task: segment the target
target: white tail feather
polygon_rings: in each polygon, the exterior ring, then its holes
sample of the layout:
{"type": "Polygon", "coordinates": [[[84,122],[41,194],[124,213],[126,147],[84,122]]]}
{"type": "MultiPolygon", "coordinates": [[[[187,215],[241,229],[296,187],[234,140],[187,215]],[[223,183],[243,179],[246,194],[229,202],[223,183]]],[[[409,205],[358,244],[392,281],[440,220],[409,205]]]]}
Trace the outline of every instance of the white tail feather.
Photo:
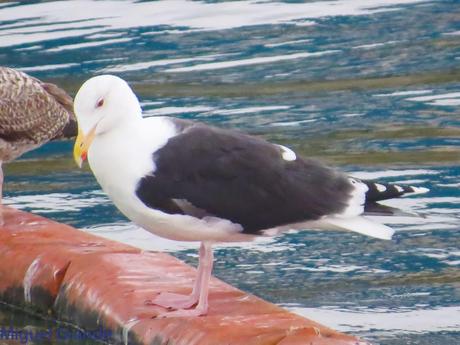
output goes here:
{"type": "Polygon", "coordinates": [[[369,236],[381,239],[390,240],[394,233],[393,229],[385,225],[378,223],[372,221],[364,217],[360,216],[347,218],[331,217],[326,217],[317,222],[321,224],[321,228],[332,228],[340,230],[347,230],[363,234],[369,236]]]}

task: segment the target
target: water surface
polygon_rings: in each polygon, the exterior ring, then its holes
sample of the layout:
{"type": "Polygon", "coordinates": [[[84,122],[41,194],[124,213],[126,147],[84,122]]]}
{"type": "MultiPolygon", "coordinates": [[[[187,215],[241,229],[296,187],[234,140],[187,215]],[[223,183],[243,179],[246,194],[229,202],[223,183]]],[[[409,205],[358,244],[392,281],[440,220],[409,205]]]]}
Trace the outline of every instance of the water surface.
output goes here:
{"type": "MultiPolygon", "coordinates": [[[[459,176],[460,110],[459,25],[460,7],[457,1],[388,0],[288,1],[82,1],[56,1],[0,2],[0,64],[15,67],[40,78],[57,83],[74,94],[83,80],[96,74],[111,73],[127,79],[137,92],[147,116],[170,115],[246,131],[289,146],[306,156],[320,158],[358,177],[428,187],[432,192],[417,197],[388,201],[388,205],[422,213],[425,217],[385,219],[397,232],[393,241],[380,241],[349,233],[303,231],[240,246],[222,245],[216,248],[215,275],[240,288],[339,330],[359,335],[377,344],[457,344],[460,337],[460,189],[459,176]]],[[[166,250],[195,265],[197,244],[173,242],[156,237],[136,227],[120,214],[101,191],[89,170],[78,171],[71,160],[71,142],[54,142],[6,166],[6,202],[96,234],[151,250],[166,250]]],[[[5,309],[0,320],[13,320],[22,325],[39,325],[38,321],[5,309]]]]}

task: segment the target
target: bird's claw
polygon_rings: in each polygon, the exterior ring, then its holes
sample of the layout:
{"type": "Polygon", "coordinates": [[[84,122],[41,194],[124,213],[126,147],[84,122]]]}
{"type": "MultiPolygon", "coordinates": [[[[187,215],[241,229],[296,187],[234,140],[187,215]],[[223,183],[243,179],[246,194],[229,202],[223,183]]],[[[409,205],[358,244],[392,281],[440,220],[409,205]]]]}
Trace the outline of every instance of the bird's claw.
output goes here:
{"type": "Polygon", "coordinates": [[[169,308],[178,310],[186,309],[190,308],[198,302],[198,298],[193,295],[185,295],[166,292],[162,292],[156,296],[153,300],[147,302],[148,304],[157,305],[169,309],[169,308]]]}
{"type": "Polygon", "coordinates": [[[155,318],[162,318],[183,317],[196,317],[204,315],[207,313],[207,308],[197,306],[196,308],[192,309],[179,309],[174,311],[170,311],[158,314],[155,318]]]}

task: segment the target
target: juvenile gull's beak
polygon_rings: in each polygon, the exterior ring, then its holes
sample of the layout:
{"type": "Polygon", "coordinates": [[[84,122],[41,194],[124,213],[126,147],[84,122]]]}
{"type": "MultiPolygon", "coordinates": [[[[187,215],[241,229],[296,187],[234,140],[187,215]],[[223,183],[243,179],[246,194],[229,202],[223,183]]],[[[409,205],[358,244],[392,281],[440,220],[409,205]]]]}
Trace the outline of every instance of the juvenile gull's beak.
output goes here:
{"type": "Polygon", "coordinates": [[[84,162],[87,158],[87,154],[90,146],[95,136],[97,123],[91,129],[87,135],[82,132],[80,128],[79,128],[77,137],[74,146],[73,154],[76,164],[81,168],[84,162]]]}

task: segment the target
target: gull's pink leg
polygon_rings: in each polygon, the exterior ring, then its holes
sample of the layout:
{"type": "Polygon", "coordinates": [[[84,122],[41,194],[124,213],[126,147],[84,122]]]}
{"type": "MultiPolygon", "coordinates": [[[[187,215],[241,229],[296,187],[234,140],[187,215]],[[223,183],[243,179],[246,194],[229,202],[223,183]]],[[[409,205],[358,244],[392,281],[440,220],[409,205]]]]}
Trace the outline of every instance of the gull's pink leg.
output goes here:
{"type": "Polygon", "coordinates": [[[207,313],[208,309],[209,281],[210,283],[211,274],[213,266],[213,254],[212,247],[211,243],[207,243],[203,242],[200,249],[200,259],[199,266],[202,271],[195,285],[198,291],[198,303],[196,307],[192,309],[179,309],[175,311],[164,313],[157,316],[161,318],[174,317],[192,317],[204,315],[207,313]]]}
{"type": "Polygon", "coordinates": [[[195,282],[191,295],[186,295],[166,292],[162,292],[151,301],[152,304],[158,305],[166,308],[181,309],[187,309],[198,303],[200,295],[203,271],[204,271],[202,262],[203,263],[205,259],[205,253],[206,251],[204,243],[201,244],[199,251],[199,260],[197,276],[195,282]]]}

